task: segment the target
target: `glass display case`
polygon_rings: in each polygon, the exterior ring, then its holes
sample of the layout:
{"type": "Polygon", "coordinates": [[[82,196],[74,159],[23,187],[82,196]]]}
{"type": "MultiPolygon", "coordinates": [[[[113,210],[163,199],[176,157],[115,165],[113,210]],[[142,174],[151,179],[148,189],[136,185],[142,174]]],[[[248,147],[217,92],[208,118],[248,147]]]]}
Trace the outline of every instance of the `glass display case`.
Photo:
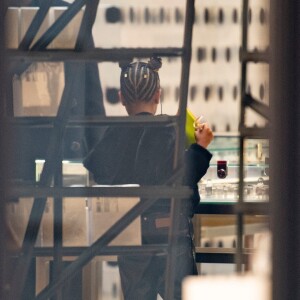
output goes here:
{"type": "MultiPolygon", "coordinates": [[[[199,189],[201,196],[201,202],[237,202],[239,197],[239,153],[239,136],[217,135],[211,144],[208,149],[213,155],[209,168],[206,174],[199,183],[199,189]]],[[[246,139],[244,147],[244,201],[248,202],[263,201],[268,201],[269,183],[269,168],[268,164],[269,156],[269,144],[268,140],[262,139],[246,139]]]]}
{"type": "MultiPolygon", "coordinates": [[[[201,197],[198,213],[194,217],[196,253],[200,253],[199,273],[203,275],[218,274],[234,274],[236,270],[235,263],[235,259],[237,244],[238,222],[238,217],[236,207],[239,203],[240,173],[240,136],[227,134],[225,135],[216,135],[213,141],[209,146],[209,151],[213,154],[208,171],[198,184],[201,197]]],[[[244,144],[243,167],[243,202],[252,205],[269,202],[269,141],[265,139],[245,139],[244,144]]],[[[260,241],[269,234],[269,220],[268,216],[260,213],[245,213],[243,216],[242,252],[246,258],[243,264],[243,271],[253,270],[252,258],[257,251],[260,241]]]]}

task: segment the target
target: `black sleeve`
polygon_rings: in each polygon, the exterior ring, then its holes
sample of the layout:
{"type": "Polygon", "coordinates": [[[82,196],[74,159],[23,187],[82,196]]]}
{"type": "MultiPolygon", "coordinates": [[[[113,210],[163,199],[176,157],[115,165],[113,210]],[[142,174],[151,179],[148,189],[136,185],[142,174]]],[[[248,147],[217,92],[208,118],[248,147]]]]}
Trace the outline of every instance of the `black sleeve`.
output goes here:
{"type": "Polygon", "coordinates": [[[186,165],[185,172],[185,184],[191,186],[197,184],[200,180],[206,173],[209,166],[210,161],[212,157],[212,154],[206,149],[197,144],[192,144],[189,148],[185,153],[185,161],[186,165]]]}
{"type": "Polygon", "coordinates": [[[191,187],[193,191],[193,194],[191,198],[192,206],[191,211],[194,211],[200,201],[200,197],[198,189],[198,185],[197,185],[200,180],[206,173],[209,166],[210,161],[213,155],[206,149],[197,144],[193,144],[185,151],[185,173],[183,181],[184,184],[191,187]]]}

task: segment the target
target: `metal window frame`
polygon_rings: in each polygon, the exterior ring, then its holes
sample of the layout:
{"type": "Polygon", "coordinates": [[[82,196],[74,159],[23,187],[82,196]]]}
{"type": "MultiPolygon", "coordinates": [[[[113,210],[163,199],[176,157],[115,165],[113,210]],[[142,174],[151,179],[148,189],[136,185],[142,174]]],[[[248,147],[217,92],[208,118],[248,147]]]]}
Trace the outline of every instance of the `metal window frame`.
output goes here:
{"type": "MultiPolygon", "coordinates": [[[[266,128],[254,129],[241,126],[240,131],[243,138],[248,137],[271,137],[277,145],[272,144],[271,151],[271,162],[274,166],[271,171],[270,197],[272,201],[270,208],[268,203],[251,205],[242,201],[230,207],[217,207],[206,204],[200,204],[199,213],[227,213],[240,213],[240,218],[238,223],[240,227],[238,233],[241,238],[243,232],[242,215],[249,213],[255,213],[270,214],[272,218],[273,248],[273,266],[272,299],[299,299],[299,293],[299,242],[299,234],[294,235],[290,232],[299,233],[299,192],[299,185],[294,184],[297,176],[287,175],[283,181],[280,175],[284,173],[287,168],[280,162],[283,154],[286,162],[293,174],[299,175],[299,158],[296,154],[294,148],[299,149],[299,140],[295,139],[299,130],[299,121],[292,124],[275,122],[270,129],[266,128]],[[282,195],[292,195],[288,200],[282,195]],[[285,143],[281,145],[283,135],[285,143]],[[289,254],[287,258],[285,255],[287,250],[289,254]],[[286,218],[281,218],[283,213],[286,218]]],[[[286,43],[291,39],[297,40],[299,29],[299,19],[294,18],[299,9],[298,1],[271,0],[271,49],[270,53],[251,53],[244,47],[240,57],[242,62],[253,61],[261,61],[270,62],[271,69],[270,76],[270,91],[272,103],[270,119],[279,120],[283,112],[292,118],[296,118],[299,111],[299,84],[298,80],[299,68],[299,59],[290,60],[299,48],[298,42],[286,48],[286,43]],[[291,78],[290,73],[296,76],[291,78]],[[287,82],[286,78],[293,79],[287,82]],[[270,54],[272,59],[267,58],[270,54]],[[290,32],[286,36],[285,32],[290,32]],[[283,97],[286,102],[282,102],[283,97]]],[[[68,51],[26,51],[20,50],[7,52],[4,48],[4,18],[0,17],[0,28],[0,78],[6,78],[6,65],[5,60],[8,55],[12,59],[27,62],[45,60],[51,61],[68,59],[67,56],[71,55],[71,60],[76,61],[81,59],[97,61],[98,57],[102,57],[99,61],[103,60],[106,54],[97,49],[89,52],[75,53],[68,51]]],[[[45,187],[40,187],[32,191],[22,187],[13,191],[5,179],[0,181],[0,189],[1,193],[0,210],[1,220],[5,218],[4,208],[6,199],[13,195],[37,195],[40,199],[47,195],[58,196],[62,193],[71,194],[82,193],[82,191],[60,191],[60,187],[51,188],[45,187]]],[[[5,86],[0,84],[1,128],[8,129],[12,126],[55,126],[52,118],[47,119],[31,118],[33,119],[12,118],[4,113],[9,103],[4,102],[5,86]]],[[[106,125],[111,122],[105,118],[101,118],[99,124],[94,120],[88,118],[84,120],[75,120],[71,118],[65,126],[99,126],[106,125]]],[[[6,159],[9,151],[5,142],[5,136],[1,129],[0,142],[1,175],[6,173],[8,168],[6,159]]],[[[144,49],[144,55],[148,56],[152,53],[158,53],[162,56],[182,55],[181,49],[169,49],[144,49]]],[[[4,267],[6,254],[4,249],[5,239],[4,227],[0,227],[0,234],[0,264],[4,267]]],[[[96,255],[131,251],[133,248],[110,248],[103,247],[96,255]]],[[[7,299],[6,280],[4,272],[0,272],[0,298],[7,299]]],[[[53,248],[43,249],[33,248],[32,257],[53,254],[53,248]]],[[[136,252],[164,253],[167,249],[163,246],[159,249],[155,247],[146,249],[136,248],[136,252]]],[[[79,248],[67,249],[63,247],[60,252],[64,255],[79,254],[86,250],[79,248]]],[[[120,49],[120,53],[126,57],[130,56],[131,50],[135,57],[140,52],[133,49],[120,49]]],[[[131,126],[134,121],[119,118],[110,121],[131,126]]],[[[240,257],[237,261],[240,265],[244,258],[241,245],[237,249],[240,257]]],[[[0,4],[0,15],[4,16],[6,7],[4,0],[0,4]]],[[[143,193],[147,194],[146,190],[142,191],[125,191],[125,195],[143,193]]],[[[177,117],[164,120],[165,125],[177,122],[177,117]]],[[[232,257],[232,253],[225,253],[225,260],[235,261],[232,257]]],[[[105,194],[105,191],[87,190],[88,193],[105,194]]],[[[118,50],[109,58],[116,61],[118,54],[118,50]]],[[[207,260],[215,261],[219,259],[215,256],[209,256],[207,260]]],[[[161,194],[169,195],[169,191],[160,190],[161,194]]],[[[248,5],[248,1],[243,1],[243,8],[248,5]]],[[[138,120],[142,122],[151,123],[151,120],[138,120]]],[[[245,25],[245,13],[244,9],[243,27],[245,25]]],[[[241,99],[242,104],[245,99],[241,99]]]]}
{"type": "MultiPolygon", "coordinates": [[[[177,170],[154,197],[150,197],[144,202],[138,204],[116,223],[96,242],[81,253],[78,258],[62,271],[61,275],[52,282],[38,295],[35,299],[45,299],[56,294],[58,289],[98,253],[101,253],[102,248],[109,251],[111,247],[104,248],[122,229],[156,200],[157,194],[172,196],[171,214],[172,224],[169,236],[169,244],[157,250],[140,247],[140,252],[165,251],[168,255],[168,261],[166,291],[166,299],[173,300],[174,286],[173,280],[174,260],[174,246],[175,241],[173,237],[177,229],[179,213],[179,197],[188,197],[192,192],[188,189],[181,186],[180,181],[182,174],[182,164],[185,134],[185,115],[186,111],[191,53],[192,32],[194,19],[194,0],[186,0],[186,12],[183,48],[143,49],[115,49],[109,53],[102,49],[95,49],[89,52],[85,49],[85,38],[93,24],[99,0],[88,1],[84,0],[76,0],[42,36],[29,50],[29,47],[51,3],[46,1],[33,20],[29,28],[35,27],[35,31],[27,32],[18,50],[4,51],[12,62],[9,74],[22,73],[34,61],[58,61],[63,61],[70,57],[72,61],[83,61],[91,59],[97,61],[115,61],[123,57],[142,57],[154,55],[167,56],[178,56],[182,58],[182,65],[180,89],[180,100],[178,112],[176,117],[168,118],[160,123],[145,117],[138,120],[130,120],[130,118],[104,118],[100,120],[89,120],[83,118],[74,122],[76,126],[101,126],[109,124],[131,124],[139,122],[146,126],[156,124],[160,126],[167,126],[171,123],[176,124],[178,133],[174,166],[177,170]],[[72,18],[84,5],[86,6],[78,37],[74,51],[56,51],[46,50],[47,46],[72,18]],[[171,183],[175,184],[175,188],[166,186],[171,183]],[[179,191],[174,198],[174,188],[179,191]]],[[[67,78],[57,116],[50,121],[47,126],[53,126],[53,133],[40,180],[37,187],[29,187],[19,190],[7,188],[20,197],[24,192],[35,197],[22,248],[22,254],[18,260],[15,277],[10,291],[12,299],[21,299],[25,281],[29,268],[31,259],[34,255],[34,246],[45,206],[47,193],[54,194],[58,207],[55,211],[55,220],[61,220],[60,205],[61,198],[68,193],[67,189],[61,188],[59,172],[61,166],[58,155],[64,129],[73,124],[69,120],[69,110],[72,93],[73,78],[67,78]],[[51,181],[55,177],[55,187],[50,187],[51,181]]],[[[5,114],[1,124],[17,126],[32,126],[32,121],[37,127],[39,122],[46,122],[40,117],[37,123],[35,118],[17,118],[12,117],[12,109],[5,114]]],[[[58,236],[58,241],[53,248],[53,255],[57,260],[56,268],[59,269],[62,261],[61,228],[56,228],[55,232],[58,236]]],[[[145,188],[128,188],[120,193],[133,195],[150,194],[150,191],[145,188]]],[[[86,190],[73,190],[72,193],[81,196],[90,190],[98,196],[102,196],[103,189],[86,188],[86,190]]],[[[106,195],[112,195],[116,193],[115,189],[105,190],[106,195]]],[[[115,249],[115,253],[122,252],[122,247],[115,249]]],[[[76,75],[76,64],[73,71],[76,75]]]]}
{"type": "Polygon", "coordinates": [[[239,129],[240,133],[239,144],[239,178],[238,201],[235,207],[235,212],[237,219],[237,243],[235,259],[236,265],[236,270],[239,274],[243,271],[244,251],[243,245],[244,225],[244,216],[247,214],[265,214],[269,212],[269,203],[248,203],[244,201],[244,143],[247,138],[269,138],[269,131],[268,127],[254,128],[250,128],[245,125],[245,120],[246,108],[250,108],[263,117],[267,119],[270,117],[269,106],[264,105],[255,99],[246,91],[247,81],[247,66],[249,62],[262,63],[268,63],[269,61],[268,51],[263,52],[257,51],[248,51],[248,29],[249,24],[248,20],[249,0],[242,0],[242,28],[240,56],[241,68],[241,80],[240,87],[241,93],[240,114],[239,129]]]}

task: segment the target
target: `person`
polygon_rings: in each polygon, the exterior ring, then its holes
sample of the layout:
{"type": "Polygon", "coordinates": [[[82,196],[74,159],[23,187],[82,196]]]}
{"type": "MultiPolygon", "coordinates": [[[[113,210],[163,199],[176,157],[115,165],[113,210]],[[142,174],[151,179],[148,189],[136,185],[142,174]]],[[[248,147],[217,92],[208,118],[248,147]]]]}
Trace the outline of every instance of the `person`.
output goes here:
{"type": "MultiPolygon", "coordinates": [[[[142,186],[150,186],[163,184],[174,173],[173,166],[175,151],[176,131],[174,126],[129,126],[108,127],[94,148],[83,161],[84,166],[91,172],[96,183],[113,185],[126,184],[138,184],[142,186]]],[[[182,203],[179,223],[178,250],[176,255],[174,299],[181,299],[181,282],[185,276],[197,274],[193,248],[193,231],[191,219],[200,199],[197,184],[201,178],[207,171],[212,154],[206,149],[213,138],[213,133],[206,123],[195,129],[195,142],[185,152],[185,162],[183,184],[191,187],[193,191],[193,196],[182,203]]],[[[129,116],[155,115],[160,101],[161,90],[158,71],[162,65],[161,58],[151,58],[149,62],[136,62],[121,64],[120,87],[120,100],[129,116]]],[[[124,300],[156,300],[159,293],[164,298],[166,265],[167,255],[132,255],[118,256],[118,263],[124,300]]],[[[159,199],[141,215],[142,241],[143,245],[167,243],[170,223],[170,199],[159,199]]]]}

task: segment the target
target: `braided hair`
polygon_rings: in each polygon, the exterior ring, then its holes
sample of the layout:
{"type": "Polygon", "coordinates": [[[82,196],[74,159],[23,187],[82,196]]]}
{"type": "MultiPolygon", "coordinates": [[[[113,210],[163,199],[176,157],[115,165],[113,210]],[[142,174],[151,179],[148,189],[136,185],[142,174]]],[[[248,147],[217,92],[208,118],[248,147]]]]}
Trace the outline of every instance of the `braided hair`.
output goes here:
{"type": "Polygon", "coordinates": [[[125,63],[120,63],[121,70],[120,81],[121,91],[126,103],[133,103],[138,101],[142,101],[149,102],[153,97],[156,92],[160,87],[160,81],[158,71],[162,65],[161,58],[153,57],[147,63],[143,62],[125,63]]]}

